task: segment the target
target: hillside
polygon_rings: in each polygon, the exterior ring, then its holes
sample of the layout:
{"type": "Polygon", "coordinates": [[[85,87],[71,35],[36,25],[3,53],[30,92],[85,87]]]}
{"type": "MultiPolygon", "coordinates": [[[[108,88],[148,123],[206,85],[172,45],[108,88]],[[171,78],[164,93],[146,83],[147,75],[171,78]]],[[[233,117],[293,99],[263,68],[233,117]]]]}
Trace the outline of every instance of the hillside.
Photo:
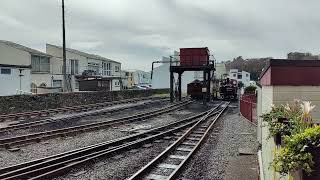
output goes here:
{"type": "Polygon", "coordinates": [[[264,58],[258,58],[244,59],[240,56],[238,57],[233,59],[233,61],[227,61],[226,64],[226,68],[228,72],[231,69],[238,69],[242,71],[246,71],[250,73],[251,73],[251,80],[253,80],[257,81],[259,76],[263,69],[267,60],[271,58],[272,57],[264,58]]]}

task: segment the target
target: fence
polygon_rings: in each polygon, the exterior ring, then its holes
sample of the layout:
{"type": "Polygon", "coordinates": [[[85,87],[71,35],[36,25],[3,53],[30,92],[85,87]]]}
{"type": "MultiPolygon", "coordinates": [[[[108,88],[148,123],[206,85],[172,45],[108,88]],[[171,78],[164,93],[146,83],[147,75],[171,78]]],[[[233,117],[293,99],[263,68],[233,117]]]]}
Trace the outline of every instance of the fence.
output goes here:
{"type": "Polygon", "coordinates": [[[255,124],[257,124],[257,98],[255,94],[244,94],[246,95],[242,95],[240,99],[240,111],[243,116],[250,121],[255,124]]]}

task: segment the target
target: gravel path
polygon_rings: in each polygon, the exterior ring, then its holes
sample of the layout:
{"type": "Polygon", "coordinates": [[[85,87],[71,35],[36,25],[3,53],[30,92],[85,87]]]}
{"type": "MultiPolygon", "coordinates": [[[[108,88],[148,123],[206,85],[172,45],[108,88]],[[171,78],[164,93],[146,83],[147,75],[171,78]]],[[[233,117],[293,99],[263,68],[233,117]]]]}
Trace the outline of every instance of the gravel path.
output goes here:
{"type": "Polygon", "coordinates": [[[205,144],[203,144],[190,161],[186,164],[186,168],[184,170],[177,179],[208,180],[220,180],[224,179],[225,175],[225,171],[228,164],[229,160],[238,155],[239,148],[252,148],[256,149],[258,145],[256,141],[256,127],[246,120],[239,116],[238,112],[238,108],[229,108],[223,117],[217,123],[207,139],[205,144]]]}

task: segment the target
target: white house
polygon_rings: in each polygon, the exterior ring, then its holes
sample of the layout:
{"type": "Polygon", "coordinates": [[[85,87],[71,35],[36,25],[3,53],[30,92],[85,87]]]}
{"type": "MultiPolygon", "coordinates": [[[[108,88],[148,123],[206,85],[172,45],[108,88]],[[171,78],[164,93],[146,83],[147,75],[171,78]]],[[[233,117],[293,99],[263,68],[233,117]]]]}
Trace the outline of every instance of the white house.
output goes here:
{"type": "Polygon", "coordinates": [[[11,95],[25,93],[31,93],[31,91],[36,92],[37,86],[41,85],[41,81],[39,84],[34,84],[32,80],[37,73],[50,73],[50,62],[51,56],[47,54],[34,49],[29,48],[25,46],[12,42],[8,41],[0,40],[0,62],[1,66],[0,75],[0,81],[1,85],[0,90],[0,95],[11,95]]]}
{"type": "Polygon", "coordinates": [[[127,72],[129,80],[130,81],[131,78],[131,82],[129,82],[127,82],[131,84],[131,86],[138,85],[150,85],[151,83],[151,74],[150,72],[146,72],[141,70],[125,70],[125,72],[127,72]]]}
{"type": "MultiPolygon", "coordinates": [[[[152,83],[152,87],[156,89],[157,88],[170,88],[170,63],[163,63],[159,66],[154,68],[153,70],[152,83]]],[[[203,72],[191,71],[187,71],[183,73],[181,79],[181,89],[183,93],[186,93],[187,91],[187,84],[195,80],[195,79],[202,80],[203,80],[203,72]]],[[[178,75],[176,74],[174,74],[174,79],[176,84],[177,83],[178,75]]],[[[162,60],[163,61],[169,61],[171,60],[167,57],[163,57],[162,60]]],[[[179,58],[178,57],[174,59],[176,60],[179,58]]]]}
{"type": "Polygon", "coordinates": [[[237,80],[239,84],[239,82],[241,82],[245,85],[243,86],[246,87],[250,85],[250,73],[245,71],[240,71],[237,69],[230,69],[229,74],[228,78],[229,77],[231,79],[237,80]]]}
{"type": "MultiPolygon", "coordinates": [[[[94,78],[98,78],[103,79],[108,82],[109,90],[120,90],[121,63],[98,55],[83,52],[73,49],[67,48],[66,50],[67,68],[67,72],[69,79],[71,87],[70,88],[74,91],[79,91],[79,85],[78,81],[86,79],[94,78]]],[[[46,49],[47,54],[51,55],[54,60],[51,65],[52,67],[52,73],[51,77],[46,77],[47,82],[52,82],[52,86],[62,85],[62,58],[63,52],[61,47],[55,45],[47,44],[46,49]]]]}

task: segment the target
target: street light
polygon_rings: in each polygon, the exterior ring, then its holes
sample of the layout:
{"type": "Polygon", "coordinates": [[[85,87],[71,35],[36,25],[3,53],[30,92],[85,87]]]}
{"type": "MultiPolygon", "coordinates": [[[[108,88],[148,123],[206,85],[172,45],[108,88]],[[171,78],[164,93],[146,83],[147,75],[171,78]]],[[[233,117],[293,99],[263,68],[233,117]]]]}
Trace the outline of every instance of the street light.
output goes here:
{"type": "Polygon", "coordinates": [[[24,75],[23,76],[22,71],[25,69],[19,69],[19,92],[20,96],[22,93],[22,78],[24,75]]]}

